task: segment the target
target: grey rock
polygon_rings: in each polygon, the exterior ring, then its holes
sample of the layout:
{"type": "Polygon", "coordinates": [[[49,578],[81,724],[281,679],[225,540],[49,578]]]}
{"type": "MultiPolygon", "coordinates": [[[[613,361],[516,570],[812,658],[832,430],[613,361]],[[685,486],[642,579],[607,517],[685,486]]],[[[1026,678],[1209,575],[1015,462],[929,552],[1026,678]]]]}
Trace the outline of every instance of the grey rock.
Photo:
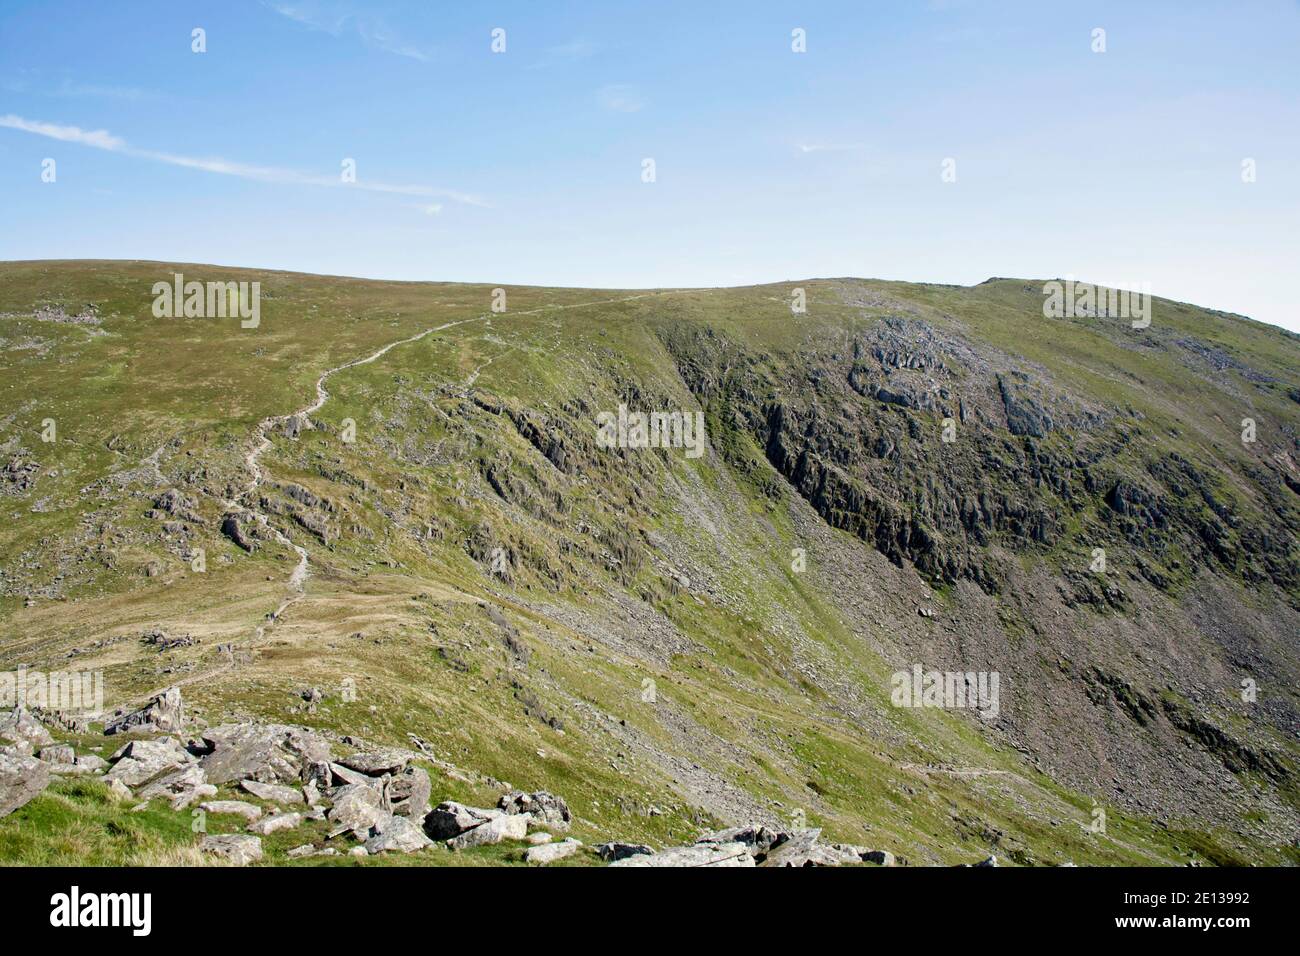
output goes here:
{"type": "Polygon", "coordinates": [[[339,759],[337,762],[344,767],[369,776],[379,776],[383,774],[397,774],[406,768],[412,756],[411,752],[395,749],[386,749],[360,753],[339,759]]]}
{"type": "Polygon", "coordinates": [[[117,779],[130,786],[138,786],[166,771],[178,769],[194,762],[193,756],[173,738],[168,737],[155,740],[133,740],[117,751],[111,759],[114,764],[106,774],[106,779],[117,779]]]}
{"type": "Polygon", "coordinates": [[[328,763],[332,781],[344,785],[353,785],[360,784],[373,785],[373,779],[365,774],[348,768],[336,763],[328,763]]]}
{"type": "Polygon", "coordinates": [[[74,748],[67,744],[56,744],[43,747],[39,753],[39,759],[50,764],[75,765],[76,757],[74,748]]]}
{"type": "Polygon", "coordinates": [[[545,791],[530,793],[516,790],[503,795],[498,802],[498,808],[508,814],[530,814],[539,822],[548,826],[567,831],[572,819],[570,809],[562,798],[545,791]]]}
{"type": "Polygon", "coordinates": [[[26,744],[31,748],[47,746],[53,742],[53,738],[49,731],[24,708],[17,707],[0,717],[0,739],[7,740],[15,744],[26,744]]]}
{"type": "Polygon", "coordinates": [[[259,819],[262,815],[262,810],[253,804],[242,801],[228,800],[212,801],[201,803],[199,808],[208,813],[221,815],[225,814],[232,815],[239,815],[251,822],[259,819]]]}
{"type": "Polygon", "coordinates": [[[240,723],[223,725],[203,732],[203,740],[210,752],[201,760],[210,782],[218,784],[247,779],[270,783],[300,781],[313,763],[329,761],[329,743],[313,732],[292,726],[273,724],[240,723]]]}
{"type": "Polygon", "coordinates": [[[561,842],[534,846],[525,852],[525,859],[527,863],[534,865],[545,865],[576,854],[582,848],[582,842],[572,838],[568,838],[561,842]]]}
{"type": "Polygon", "coordinates": [[[50,782],[50,778],[47,764],[33,757],[0,755],[0,818],[5,817],[25,805],[44,790],[50,782]]]}
{"type": "Polygon", "coordinates": [[[508,814],[494,818],[471,829],[448,841],[448,846],[456,851],[479,846],[498,844],[504,840],[522,840],[526,839],[530,816],[521,814],[508,814]]]}
{"type": "Polygon", "coordinates": [[[427,772],[419,767],[408,767],[405,771],[389,779],[387,785],[387,795],[393,813],[422,821],[429,812],[429,803],[432,790],[431,782],[427,772]]]}
{"type": "Polygon", "coordinates": [[[162,775],[145,786],[138,794],[141,799],[148,800],[157,797],[171,798],[207,783],[202,768],[196,764],[191,764],[179,769],[162,775]]]}
{"type": "Polygon", "coordinates": [[[290,813],[280,813],[265,817],[249,824],[247,828],[250,832],[266,836],[282,830],[297,828],[302,822],[302,816],[294,811],[290,813]]]}
{"type": "Polygon", "coordinates": [[[372,835],[364,844],[367,852],[372,855],[384,852],[397,852],[410,853],[432,846],[432,842],[424,833],[419,826],[406,816],[390,815],[373,825],[372,835]]]}
{"type": "Polygon", "coordinates": [[[868,850],[860,856],[864,861],[878,864],[882,866],[894,866],[896,862],[894,854],[888,851],[880,850],[868,850]]]}
{"type": "Polygon", "coordinates": [[[424,826],[426,832],[433,840],[448,840],[504,814],[503,811],[482,809],[470,807],[451,801],[447,801],[440,804],[425,817],[424,826]]]}
{"type": "Polygon", "coordinates": [[[258,837],[244,834],[223,834],[204,837],[198,848],[203,852],[224,858],[239,866],[258,861],[262,858],[261,841],[258,837]]]}
{"type": "Polygon", "coordinates": [[[374,825],[385,818],[389,814],[383,807],[381,794],[373,787],[363,784],[350,784],[340,788],[333,794],[333,805],[328,813],[328,819],[335,825],[334,834],[350,830],[366,835],[374,825]]]}
{"type": "Polygon", "coordinates": [[[136,731],[148,731],[166,733],[178,732],[184,724],[184,710],[180,687],[172,687],[140,709],[119,718],[106,722],[104,732],[107,735],[136,731]]]}
{"type": "Polygon", "coordinates": [[[262,783],[254,780],[242,780],[239,787],[246,792],[260,799],[270,802],[288,804],[300,804],[306,802],[303,794],[294,788],[282,785],[262,783]]]}
{"type": "Polygon", "coordinates": [[[712,867],[716,866],[745,867],[755,867],[755,860],[744,843],[721,843],[717,844],[697,844],[692,846],[670,848],[654,854],[633,854],[614,861],[608,865],[614,867],[712,867]]]}
{"type": "Polygon", "coordinates": [[[618,842],[606,842],[595,847],[595,851],[601,859],[607,862],[613,862],[637,855],[653,855],[655,851],[647,845],[618,842]]]}
{"type": "Polygon", "coordinates": [[[315,855],[316,849],[313,844],[305,844],[287,851],[286,858],[295,859],[315,855]]]}
{"type": "Polygon", "coordinates": [[[700,837],[695,843],[731,843],[736,842],[745,844],[754,855],[766,854],[771,848],[789,839],[789,834],[781,831],[775,831],[763,825],[750,825],[725,829],[700,837]]]}
{"type": "Polygon", "coordinates": [[[820,828],[809,828],[794,832],[787,840],[771,850],[761,865],[767,867],[794,867],[836,865],[843,861],[843,855],[817,842],[821,832],[820,828]]]}
{"type": "Polygon", "coordinates": [[[171,801],[170,806],[172,810],[177,811],[183,810],[196,801],[209,797],[215,796],[218,792],[216,787],[208,784],[201,784],[191,789],[178,793],[171,801]]]}

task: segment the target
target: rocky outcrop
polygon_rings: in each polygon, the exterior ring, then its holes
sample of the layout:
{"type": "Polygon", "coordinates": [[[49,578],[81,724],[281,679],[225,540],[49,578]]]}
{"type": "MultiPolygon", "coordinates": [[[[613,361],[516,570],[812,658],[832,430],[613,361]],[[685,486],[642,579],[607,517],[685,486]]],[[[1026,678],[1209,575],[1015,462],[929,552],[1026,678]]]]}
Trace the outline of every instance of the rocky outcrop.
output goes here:
{"type": "Polygon", "coordinates": [[[0,740],[7,741],[12,744],[24,744],[30,753],[33,748],[49,745],[54,741],[49,731],[27,710],[20,706],[0,715],[0,740]]]}
{"type": "Polygon", "coordinates": [[[24,806],[43,791],[49,785],[50,777],[46,764],[35,758],[28,756],[13,756],[0,754],[0,818],[5,817],[24,806]]]}
{"type": "Polygon", "coordinates": [[[577,854],[582,849],[582,842],[572,838],[568,838],[563,841],[556,843],[550,843],[532,847],[525,852],[525,861],[532,865],[546,865],[577,854]]]}
{"type": "Polygon", "coordinates": [[[376,822],[371,829],[371,835],[364,844],[365,850],[372,855],[387,852],[413,853],[432,845],[432,841],[427,837],[418,824],[407,817],[389,814],[376,822]]]}
{"type": "Polygon", "coordinates": [[[432,839],[442,841],[448,840],[504,814],[502,810],[487,810],[469,807],[453,801],[446,801],[436,806],[424,819],[424,829],[432,839]]]}
{"type": "Polygon", "coordinates": [[[670,848],[651,855],[637,854],[627,856],[610,863],[609,867],[752,867],[757,864],[744,843],[707,843],[684,847],[670,848]]]}
{"type": "Polygon", "coordinates": [[[177,770],[194,762],[194,757],[174,738],[167,737],[154,740],[132,740],[114,753],[110,760],[113,765],[104,777],[109,780],[119,780],[127,786],[134,787],[147,782],[165,771],[177,770]]]}
{"type": "Polygon", "coordinates": [[[529,814],[542,825],[566,831],[573,819],[569,808],[563,799],[545,791],[530,793],[515,790],[503,795],[497,807],[507,814],[529,814]]]}
{"type": "Polygon", "coordinates": [[[210,783],[221,784],[244,779],[267,783],[300,781],[313,764],[330,761],[329,743],[311,731],[303,728],[274,724],[239,723],[222,725],[204,732],[202,738],[206,751],[200,760],[210,783]]]}
{"type": "Polygon", "coordinates": [[[501,814],[447,841],[447,846],[454,850],[463,850],[481,846],[498,844],[504,840],[524,840],[527,834],[530,817],[526,815],[515,815],[501,814]]]}
{"type": "Polygon", "coordinates": [[[244,834],[207,835],[200,843],[198,848],[204,853],[218,857],[234,865],[241,866],[260,861],[263,855],[261,840],[255,836],[244,834]]]}
{"type": "Polygon", "coordinates": [[[181,691],[179,687],[172,687],[140,709],[120,717],[106,721],[104,731],[106,735],[133,732],[174,733],[180,731],[184,724],[184,711],[181,691]]]}

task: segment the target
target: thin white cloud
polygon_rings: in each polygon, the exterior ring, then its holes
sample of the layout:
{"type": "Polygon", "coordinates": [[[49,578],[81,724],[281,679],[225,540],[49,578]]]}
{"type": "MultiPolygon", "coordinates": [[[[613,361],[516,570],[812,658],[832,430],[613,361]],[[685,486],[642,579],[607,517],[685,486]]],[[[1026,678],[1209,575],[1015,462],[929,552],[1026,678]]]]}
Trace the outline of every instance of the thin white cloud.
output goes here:
{"type": "Polygon", "coordinates": [[[63,97],[87,97],[116,100],[133,101],[157,98],[158,94],[150,91],[134,87],[115,86],[81,83],[65,79],[60,87],[53,91],[51,95],[63,97]]]}
{"type": "Polygon", "coordinates": [[[628,113],[637,112],[645,107],[646,103],[644,98],[636,88],[625,84],[613,84],[602,87],[597,93],[598,102],[606,109],[611,111],[628,113]]]}
{"type": "Polygon", "coordinates": [[[122,151],[126,149],[125,141],[112,135],[105,130],[86,131],[74,126],[66,126],[43,122],[26,120],[11,113],[0,117],[0,126],[24,131],[66,142],[72,142],[110,151],[122,151]]]}
{"type": "Polygon", "coordinates": [[[295,0],[291,3],[280,0],[263,0],[265,6],[278,14],[314,30],[339,37],[352,30],[365,44],[387,52],[425,62],[431,59],[430,54],[405,40],[384,20],[363,6],[359,8],[350,3],[337,0],[295,0]]]}
{"type": "Polygon", "coordinates": [[[296,170],[247,164],[215,157],[194,157],[162,151],[136,148],[105,130],[85,130],[81,128],[25,119],[12,114],[0,116],[0,126],[133,157],[206,172],[263,182],[319,186],[344,187],[371,192],[430,198],[441,198],[468,205],[487,207],[488,203],[472,194],[420,185],[392,184],[361,179],[345,184],[340,177],[306,173],[296,170]]]}

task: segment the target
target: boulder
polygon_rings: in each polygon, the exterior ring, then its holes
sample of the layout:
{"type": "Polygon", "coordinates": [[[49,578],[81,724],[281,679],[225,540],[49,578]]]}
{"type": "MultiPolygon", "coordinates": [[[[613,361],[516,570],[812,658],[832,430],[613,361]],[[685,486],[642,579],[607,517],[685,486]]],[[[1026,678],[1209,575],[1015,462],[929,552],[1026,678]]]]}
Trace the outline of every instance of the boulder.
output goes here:
{"type": "Polygon", "coordinates": [[[295,859],[315,855],[316,849],[313,844],[304,844],[287,851],[286,858],[295,859]]]}
{"type": "Polygon", "coordinates": [[[333,804],[327,815],[331,823],[335,824],[332,836],[350,830],[363,834],[368,834],[371,828],[389,814],[383,807],[381,794],[373,787],[365,784],[350,784],[339,788],[333,795],[333,804]]]}
{"type": "Polygon", "coordinates": [[[697,844],[712,843],[742,843],[749,847],[752,854],[757,855],[765,854],[773,848],[789,839],[789,834],[781,831],[775,831],[763,825],[749,825],[721,830],[701,837],[696,841],[697,844]]]}
{"type": "Polygon", "coordinates": [[[269,802],[287,804],[300,804],[305,802],[305,798],[301,792],[289,786],[261,783],[254,780],[242,780],[239,787],[246,792],[258,798],[269,802]]]}
{"type": "Polygon", "coordinates": [[[449,840],[504,814],[502,811],[468,807],[453,801],[447,801],[440,804],[425,817],[424,828],[427,834],[434,840],[449,840]]]}
{"type": "Polygon", "coordinates": [[[218,814],[240,815],[250,822],[257,820],[262,816],[262,810],[253,804],[242,801],[228,800],[212,801],[201,803],[199,808],[207,813],[218,814]]]}
{"type": "Polygon", "coordinates": [[[373,855],[384,852],[396,852],[411,853],[434,845],[417,824],[407,817],[398,815],[388,815],[373,826],[371,836],[364,844],[367,853],[373,855]]]}
{"type": "Polygon", "coordinates": [[[545,791],[530,793],[516,790],[503,795],[498,802],[498,807],[507,814],[531,814],[535,820],[550,827],[567,831],[572,819],[570,809],[562,798],[545,791]]]}
{"type": "Polygon", "coordinates": [[[166,771],[179,769],[193,762],[194,758],[176,739],[168,737],[155,740],[133,740],[120,749],[112,756],[113,766],[105,775],[108,780],[119,780],[130,786],[140,785],[166,771]]]}
{"type": "Polygon", "coordinates": [[[75,765],[76,757],[74,748],[67,744],[56,744],[43,747],[39,753],[39,759],[50,764],[75,765]]]}
{"type": "Polygon", "coordinates": [[[53,738],[49,731],[23,707],[17,707],[0,716],[0,740],[6,740],[19,745],[26,744],[30,755],[31,748],[42,747],[53,743],[53,738]]]}
{"type": "Polygon", "coordinates": [[[337,762],[344,767],[369,776],[380,776],[384,774],[397,774],[406,768],[413,755],[408,751],[393,749],[384,749],[375,751],[364,752],[341,758],[337,762]]]}
{"type": "Polygon", "coordinates": [[[331,779],[330,786],[335,782],[344,785],[350,785],[361,784],[374,785],[374,780],[366,774],[353,770],[336,763],[328,763],[331,779]]]}
{"type": "Polygon", "coordinates": [[[427,772],[420,767],[408,767],[405,771],[387,780],[387,796],[393,813],[422,821],[429,812],[429,805],[432,789],[431,782],[427,772]]]}
{"type": "Polygon", "coordinates": [[[448,841],[448,846],[455,850],[462,850],[480,846],[497,844],[507,839],[514,840],[524,840],[527,835],[528,825],[532,818],[525,814],[503,814],[462,833],[448,841]]]}
{"type": "Polygon", "coordinates": [[[808,828],[796,831],[785,841],[770,851],[761,865],[767,867],[797,867],[827,865],[837,865],[844,860],[842,855],[817,842],[821,832],[820,828],[808,828]]]}
{"type": "Polygon", "coordinates": [[[209,781],[218,784],[247,779],[268,783],[301,781],[314,763],[329,761],[329,743],[321,737],[306,729],[284,725],[248,723],[226,724],[206,731],[201,735],[208,752],[201,760],[209,781]]]}
{"type": "Polygon", "coordinates": [[[246,829],[250,832],[264,836],[268,836],[281,830],[292,829],[300,825],[302,821],[301,815],[295,812],[289,813],[279,813],[259,819],[249,824],[246,829]]]}
{"type": "Polygon", "coordinates": [[[87,754],[76,757],[75,766],[87,773],[95,773],[105,770],[109,766],[108,762],[98,755],[92,754],[87,754]]]}
{"type": "Polygon", "coordinates": [[[654,854],[632,854],[616,860],[608,865],[612,867],[710,867],[714,866],[751,867],[756,864],[746,845],[742,843],[719,843],[670,848],[654,854]]]}
{"type": "Polygon", "coordinates": [[[202,784],[178,794],[170,801],[170,808],[175,811],[183,810],[195,801],[214,796],[218,793],[216,786],[202,784]]]}
{"type": "Polygon", "coordinates": [[[882,866],[891,866],[895,865],[895,856],[891,852],[882,850],[868,850],[860,856],[866,862],[875,863],[882,866]]]}
{"type": "Polygon", "coordinates": [[[25,805],[44,790],[50,782],[50,778],[47,764],[33,757],[0,755],[0,818],[5,817],[25,805]]]}
{"type": "Polygon", "coordinates": [[[262,850],[261,841],[258,837],[244,834],[225,834],[205,837],[201,842],[199,848],[202,852],[225,858],[236,865],[245,865],[262,859],[262,850]]]}
{"type": "Polygon", "coordinates": [[[135,799],[132,792],[120,779],[113,779],[109,784],[109,790],[112,795],[119,799],[135,799]]]}
{"type": "Polygon", "coordinates": [[[647,845],[618,842],[608,842],[596,846],[595,851],[601,859],[607,862],[613,862],[637,855],[652,855],[655,851],[647,845]]]}
{"type": "Polygon", "coordinates": [[[121,717],[107,721],[103,732],[107,735],[136,731],[146,731],[166,733],[173,733],[180,730],[184,722],[182,695],[179,687],[172,687],[140,709],[121,717]]]}
{"type": "Polygon", "coordinates": [[[525,852],[525,859],[527,863],[534,865],[545,865],[573,855],[581,849],[582,843],[574,838],[568,838],[561,842],[534,846],[525,852]]]}
{"type": "Polygon", "coordinates": [[[195,763],[160,776],[139,791],[138,796],[145,800],[161,797],[172,798],[206,784],[203,769],[195,763]]]}

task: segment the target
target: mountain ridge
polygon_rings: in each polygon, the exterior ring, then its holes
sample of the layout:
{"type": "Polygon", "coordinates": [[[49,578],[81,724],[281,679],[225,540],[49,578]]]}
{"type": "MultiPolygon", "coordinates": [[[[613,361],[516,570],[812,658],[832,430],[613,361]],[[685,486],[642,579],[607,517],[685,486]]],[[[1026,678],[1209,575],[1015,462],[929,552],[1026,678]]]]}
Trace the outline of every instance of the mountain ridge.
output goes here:
{"type": "Polygon", "coordinates": [[[794,805],[849,841],[867,824],[906,859],[940,861],[1000,848],[1025,862],[1175,860],[1294,860],[1297,588],[1296,431],[1300,356],[1286,331],[1155,298],[1152,330],[1094,319],[1044,319],[1041,284],[999,279],[968,287],[821,279],[585,303],[592,290],[508,287],[506,312],[491,312],[491,284],[396,283],[197,266],[218,279],[262,277],[264,326],[254,331],[149,315],[148,278],[171,264],[0,263],[5,378],[25,396],[3,413],[7,513],[19,518],[5,534],[0,668],[76,659],[104,666],[118,704],[214,667],[213,644],[236,644],[252,658],[197,690],[200,712],[283,717],[300,683],[370,676],[379,716],[330,692],[314,721],[393,741],[413,732],[488,774],[563,791],[595,833],[663,840],[703,823],[776,822],[794,805]],[[1003,712],[991,727],[964,715],[890,708],[888,674],[909,664],[1002,674],[1003,712]],[[704,412],[711,450],[697,466],[665,450],[597,449],[593,418],[618,404],[704,412]],[[244,546],[223,530],[246,443],[272,413],[267,475],[244,546]],[[153,623],[205,641],[155,657],[129,644],[153,623]],[[295,545],[320,558],[299,602],[278,605],[295,545]],[[1111,808],[1112,837],[1086,831],[1090,799],[1111,808]],[[315,412],[301,413],[326,369],[340,380],[315,412]],[[1235,440],[1246,411],[1260,424],[1255,448],[1235,440]],[[1260,685],[1257,705],[1234,700],[1243,675],[1260,685]],[[43,418],[62,423],[52,449],[37,439],[43,418]],[[187,571],[195,547],[210,553],[209,572],[187,571]],[[809,314],[790,314],[792,289],[806,289],[809,314]],[[1110,570],[1088,571],[1094,546],[1105,546],[1110,570]],[[340,441],[346,418],[357,425],[357,442],[340,441]],[[446,720],[469,709],[481,728],[446,720]],[[941,440],[942,420],[955,422],[957,441],[941,440]],[[1061,832],[1072,811],[1080,836],[1061,832]]]}

